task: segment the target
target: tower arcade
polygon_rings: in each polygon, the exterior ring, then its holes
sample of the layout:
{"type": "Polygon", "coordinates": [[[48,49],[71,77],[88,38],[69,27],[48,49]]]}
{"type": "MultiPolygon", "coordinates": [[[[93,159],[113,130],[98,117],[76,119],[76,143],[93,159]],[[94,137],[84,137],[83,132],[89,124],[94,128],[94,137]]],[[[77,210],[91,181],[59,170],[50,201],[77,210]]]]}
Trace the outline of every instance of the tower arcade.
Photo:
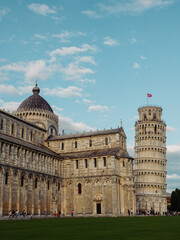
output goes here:
{"type": "Polygon", "coordinates": [[[167,210],[166,199],[166,140],[166,124],[162,121],[161,117],[162,113],[162,108],[155,106],[146,106],[138,108],[139,116],[139,120],[135,124],[135,162],[134,171],[135,175],[136,201],[137,204],[136,209],[139,210],[153,211],[162,213],[167,210]]]}

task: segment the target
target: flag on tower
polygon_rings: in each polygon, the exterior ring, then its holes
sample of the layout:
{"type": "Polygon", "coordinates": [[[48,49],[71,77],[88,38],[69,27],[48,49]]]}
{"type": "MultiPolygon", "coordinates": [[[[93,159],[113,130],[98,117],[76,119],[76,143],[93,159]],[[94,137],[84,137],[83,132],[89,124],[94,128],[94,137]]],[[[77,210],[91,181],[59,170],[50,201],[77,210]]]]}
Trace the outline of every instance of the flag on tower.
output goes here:
{"type": "Polygon", "coordinates": [[[147,93],[147,97],[152,97],[152,94],[147,93]]]}

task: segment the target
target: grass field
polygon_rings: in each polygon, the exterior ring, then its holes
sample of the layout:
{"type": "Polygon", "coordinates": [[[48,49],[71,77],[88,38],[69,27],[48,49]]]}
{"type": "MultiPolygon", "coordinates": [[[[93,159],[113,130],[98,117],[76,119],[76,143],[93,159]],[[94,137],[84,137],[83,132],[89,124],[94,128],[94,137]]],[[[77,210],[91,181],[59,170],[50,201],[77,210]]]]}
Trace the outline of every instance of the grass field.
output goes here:
{"type": "Polygon", "coordinates": [[[133,217],[111,218],[71,218],[28,220],[22,220],[16,221],[12,220],[8,221],[0,221],[0,240],[7,240],[11,239],[16,240],[27,240],[32,239],[36,240],[47,239],[52,240],[57,239],[74,240],[78,239],[89,240],[89,239],[93,240],[98,239],[109,240],[120,239],[124,240],[128,239],[133,240],[150,239],[157,240],[165,239],[180,240],[180,216],[170,216],[166,217],[133,217]]]}

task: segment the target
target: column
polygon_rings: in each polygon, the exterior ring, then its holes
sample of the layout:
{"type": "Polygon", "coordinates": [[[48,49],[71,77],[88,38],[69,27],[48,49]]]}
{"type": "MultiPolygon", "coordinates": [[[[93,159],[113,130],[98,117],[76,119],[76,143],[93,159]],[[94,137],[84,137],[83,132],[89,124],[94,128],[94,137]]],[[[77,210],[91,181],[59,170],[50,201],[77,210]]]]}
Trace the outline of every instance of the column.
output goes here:
{"type": "Polygon", "coordinates": [[[1,168],[0,171],[0,216],[3,216],[3,201],[4,187],[4,181],[5,175],[4,177],[5,172],[3,168],[1,168]]]}

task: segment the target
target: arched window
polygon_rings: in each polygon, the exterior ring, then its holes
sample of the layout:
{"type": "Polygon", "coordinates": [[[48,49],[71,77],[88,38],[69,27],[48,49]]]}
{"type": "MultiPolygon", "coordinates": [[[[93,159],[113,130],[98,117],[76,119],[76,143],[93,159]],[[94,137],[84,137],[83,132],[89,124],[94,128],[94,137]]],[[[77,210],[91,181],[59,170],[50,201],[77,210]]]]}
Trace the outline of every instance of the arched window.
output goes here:
{"type": "Polygon", "coordinates": [[[64,143],[62,143],[62,147],[61,145],[62,150],[64,150],[64,143]]]}
{"type": "Polygon", "coordinates": [[[144,115],[144,121],[148,120],[147,119],[147,117],[145,113],[144,115]]]}
{"type": "Polygon", "coordinates": [[[77,141],[75,141],[75,148],[77,148],[77,141]]]}
{"type": "Polygon", "coordinates": [[[90,138],[89,143],[89,147],[92,147],[92,140],[90,138]]]}
{"type": "Polygon", "coordinates": [[[106,136],[105,140],[105,144],[108,145],[108,138],[106,136]]]}
{"type": "Polygon", "coordinates": [[[78,194],[81,194],[82,192],[82,186],[80,182],[78,185],[78,194]]]}
{"type": "Polygon", "coordinates": [[[155,112],[153,115],[153,120],[156,120],[157,118],[155,112]]]}

